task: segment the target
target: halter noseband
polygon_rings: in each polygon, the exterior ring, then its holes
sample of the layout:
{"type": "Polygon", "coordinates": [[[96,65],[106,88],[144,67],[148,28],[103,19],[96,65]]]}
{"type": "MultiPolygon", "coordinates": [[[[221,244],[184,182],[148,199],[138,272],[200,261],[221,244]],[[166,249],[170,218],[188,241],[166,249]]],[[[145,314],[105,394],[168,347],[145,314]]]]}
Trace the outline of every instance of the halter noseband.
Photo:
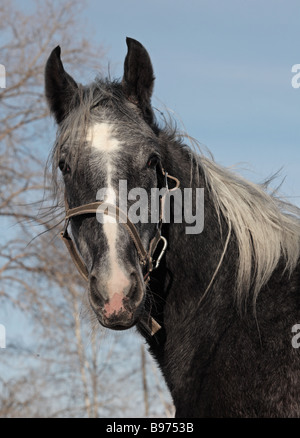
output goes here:
{"type": "MultiPolygon", "coordinates": [[[[128,232],[136,248],[139,258],[140,263],[143,267],[147,267],[147,273],[143,276],[146,284],[150,279],[150,273],[158,267],[167,247],[167,240],[161,234],[163,219],[163,203],[164,197],[160,196],[160,209],[159,220],[156,232],[150,243],[148,253],[144,248],[138,232],[136,228],[125,213],[115,205],[107,203],[103,201],[99,201],[83,205],[70,209],[65,195],[65,223],[63,231],[61,231],[60,236],[65,244],[74,263],[78,271],[86,282],[89,276],[88,270],[79,253],[73,241],[68,232],[68,227],[70,219],[77,216],[88,214],[96,214],[99,207],[104,204],[106,208],[101,213],[114,217],[128,232]],[[163,246],[155,262],[153,259],[154,253],[160,241],[163,241],[163,246]]],[[[180,183],[178,179],[169,175],[162,169],[165,180],[166,192],[175,190],[179,187],[180,183]],[[167,182],[168,178],[176,182],[176,186],[169,190],[167,182]]],[[[140,321],[150,332],[153,336],[161,327],[151,316],[151,321],[147,323],[140,321]]]]}

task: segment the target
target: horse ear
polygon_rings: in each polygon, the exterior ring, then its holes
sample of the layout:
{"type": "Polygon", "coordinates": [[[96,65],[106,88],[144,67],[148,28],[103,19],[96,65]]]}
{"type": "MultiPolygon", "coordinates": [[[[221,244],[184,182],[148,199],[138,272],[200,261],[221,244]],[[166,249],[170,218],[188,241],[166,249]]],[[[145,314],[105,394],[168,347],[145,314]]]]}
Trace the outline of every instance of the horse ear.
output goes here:
{"type": "Polygon", "coordinates": [[[64,69],[60,56],[61,51],[60,46],[57,46],[51,53],[46,64],[45,71],[45,93],[49,107],[58,124],[62,121],[69,112],[70,104],[75,92],[78,88],[77,84],[74,80],[64,69]]]}
{"type": "Polygon", "coordinates": [[[153,119],[153,114],[151,106],[151,99],[155,77],[154,76],[151,61],[148,53],[144,47],[137,41],[127,37],[126,41],[128,49],[124,64],[124,74],[122,82],[122,85],[124,93],[129,100],[137,105],[141,110],[145,119],[148,123],[152,123],[153,119]]]}

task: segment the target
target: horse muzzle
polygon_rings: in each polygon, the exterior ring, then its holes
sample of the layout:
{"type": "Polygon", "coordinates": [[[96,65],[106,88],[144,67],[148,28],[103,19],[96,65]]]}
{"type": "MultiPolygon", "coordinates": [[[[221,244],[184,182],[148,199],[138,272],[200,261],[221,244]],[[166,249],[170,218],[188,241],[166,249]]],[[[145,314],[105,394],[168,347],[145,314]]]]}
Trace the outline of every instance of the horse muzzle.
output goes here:
{"type": "Polygon", "coordinates": [[[136,273],[132,272],[128,277],[110,279],[105,281],[91,273],[89,284],[89,296],[90,304],[98,319],[101,325],[108,328],[116,330],[124,330],[129,328],[136,324],[141,314],[145,293],[143,284],[136,273]]]}

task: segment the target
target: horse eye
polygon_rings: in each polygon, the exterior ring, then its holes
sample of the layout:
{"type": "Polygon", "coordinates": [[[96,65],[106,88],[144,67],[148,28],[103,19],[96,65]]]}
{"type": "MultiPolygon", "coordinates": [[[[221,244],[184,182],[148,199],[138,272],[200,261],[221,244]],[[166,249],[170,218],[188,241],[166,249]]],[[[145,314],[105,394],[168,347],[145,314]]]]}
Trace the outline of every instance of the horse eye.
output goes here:
{"type": "Polygon", "coordinates": [[[61,159],[59,162],[58,166],[62,173],[65,174],[70,173],[70,168],[68,164],[66,163],[64,159],[61,159]]]}
{"type": "Polygon", "coordinates": [[[155,168],[159,161],[159,157],[155,155],[154,155],[150,157],[147,162],[147,167],[150,168],[155,168]]]}

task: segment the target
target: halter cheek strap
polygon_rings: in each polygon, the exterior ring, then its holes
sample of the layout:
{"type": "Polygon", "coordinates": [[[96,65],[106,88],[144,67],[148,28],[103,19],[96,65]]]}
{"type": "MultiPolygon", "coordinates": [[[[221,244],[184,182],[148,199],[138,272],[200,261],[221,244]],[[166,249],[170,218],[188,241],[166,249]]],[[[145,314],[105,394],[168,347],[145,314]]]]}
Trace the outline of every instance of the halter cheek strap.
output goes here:
{"type": "MultiPolygon", "coordinates": [[[[70,209],[65,195],[65,225],[63,231],[61,231],[60,236],[65,244],[72,259],[78,271],[86,282],[89,276],[88,270],[79,253],[73,241],[68,232],[68,227],[70,219],[77,216],[88,214],[96,214],[100,206],[105,204],[106,209],[100,212],[116,218],[128,232],[136,248],[139,258],[140,264],[148,269],[144,277],[145,284],[149,281],[151,272],[158,267],[167,247],[167,240],[161,235],[161,231],[163,220],[163,205],[164,197],[160,197],[160,216],[156,232],[150,243],[148,253],[144,248],[138,232],[134,225],[129,219],[126,213],[114,205],[99,201],[83,205],[70,209]],[[153,260],[153,256],[160,240],[163,242],[163,247],[156,261],[153,260]]],[[[165,177],[167,191],[165,192],[176,190],[180,184],[178,179],[169,175],[162,169],[162,172],[165,177]],[[168,178],[176,182],[176,186],[169,191],[167,181],[168,178]]],[[[153,335],[162,327],[150,316],[150,320],[146,322],[142,321],[141,322],[149,332],[153,335]]]]}

